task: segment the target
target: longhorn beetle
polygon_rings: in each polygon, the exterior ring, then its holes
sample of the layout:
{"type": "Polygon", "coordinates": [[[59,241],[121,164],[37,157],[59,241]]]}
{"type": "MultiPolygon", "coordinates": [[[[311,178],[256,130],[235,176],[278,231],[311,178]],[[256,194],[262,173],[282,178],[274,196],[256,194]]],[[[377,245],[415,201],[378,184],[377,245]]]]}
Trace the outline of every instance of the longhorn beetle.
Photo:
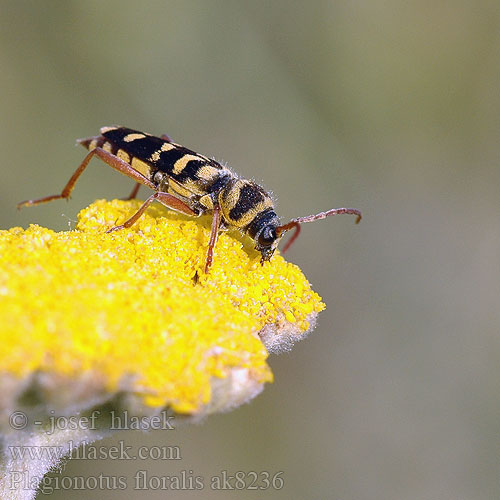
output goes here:
{"type": "Polygon", "coordinates": [[[239,177],[228,168],[215,161],[175,143],[166,135],[158,137],[123,127],[114,126],[100,128],[100,135],[76,141],[89,151],[60,194],[21,202],[17,207],[32,206],[62,198],[68,199],[78,179],[93,156],[97,156],[111,167],[133,179],[136,184],[128,199],[135,198],[141,183],[155,191],[132,217],[122,224],[109,229],[107,233],[132,226],[141,216],[153,201],[158,201],[167,207],[191,216],[199,216],[210,211],[213,215],[205,267],[206,274],[212,264],[214,247],[220,228],[234,227],[249,235],[256,243],[255,249],[261,252],[261,263],[270,259],[284,233],[291,229],[296,230],[282,251],[287,250],[299,235],[300,224],[317,220],[338,214],[352,214],[357,216],[356,223],[361,220],[361,211],[351,208],[337,208],[306,217],[296,218],[285,224],[281,224],[270,196],[263,188],[254,182],[239,177]]]}

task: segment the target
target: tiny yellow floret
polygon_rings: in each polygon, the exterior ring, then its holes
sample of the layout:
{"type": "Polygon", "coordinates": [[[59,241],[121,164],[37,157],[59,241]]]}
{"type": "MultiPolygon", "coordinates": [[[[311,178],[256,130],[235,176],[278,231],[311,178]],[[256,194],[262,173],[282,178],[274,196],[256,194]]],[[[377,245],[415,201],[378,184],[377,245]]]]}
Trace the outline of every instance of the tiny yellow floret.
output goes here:
{"type": "Polygon", "coordinates": [[[58,232],[34,225],[25,230],[17,227],[0,232],[0,359],[1,373],[25,379],[34,373],[55,373],[64,377],[75,377],[87,373],[97,374],[107,391],[118,391],[128,379],[127,389],[140,396],[145,404],[154,407],[168,406],[181,413],[193,413],[210,402],[212,378],[225,378],[233,368],[246,368],[259,383],[272,381],[272,374],[266,360],[268,354],[258,334],[267,325],[290,324],[304,332],[308,329],[308,318],[325,308],[319,296],[314,292],[298,267],[285,261],[278,253],[262,266],[260,257],[247,237],[232,231],[219,234],[210,274],[203,273],[210,230],[210,217],[190,218],[167,210],[160,206],[152,206],[132,228],[105,234],[106,230],[128,219],[141,205],[140,201],[99,200],[80,212],[75,230],[58,232]]]}

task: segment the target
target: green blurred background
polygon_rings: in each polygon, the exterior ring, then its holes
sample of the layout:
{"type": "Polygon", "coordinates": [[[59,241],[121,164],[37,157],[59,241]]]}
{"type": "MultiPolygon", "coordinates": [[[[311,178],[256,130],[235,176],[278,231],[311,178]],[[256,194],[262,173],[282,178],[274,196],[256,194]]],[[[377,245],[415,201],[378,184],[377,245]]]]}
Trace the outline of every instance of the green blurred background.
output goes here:
{"type": "Polygon", "coordinates": [[[59,202],[17,212],[17,201],[59,192],[85,154],[73,146],[76,138],[96,134],[102,125],[120,124],[156,134],[167,133],[178,142],[223,161],[272,190],[283,220],[335,207],[352,206],[362,209],[365,217],[358,227],[349,216],[308,225],[290,253],[328,305],[314,334],[290,353],[269,359],[277,379],[254,402],[230,413],[211,417],[203,424],[165,432],[119,434],[104,443],[110,446],[123,439],[127,445],[180,445],[183,461],[69,461],[64,476],[128,476],[127,491],[58,491],[52,498],[172,498],[195,499],[238,498],[366,500],[483,500],[500,498],[500,307],[499,146],[500,124],[500,4],[498,0],[460,1],[238,1],[4,1],[0,1],[1,114],[1,227],[39,223],[55,229],[71,228],[79,210],[96,198],[124,196],[133,183],[97,161],[86,171],[69,203],[59,202]],[[154,476],[173,475],[184,469],[207,478],[222,471],[285,471],[282,491],[134,491],[134,473],[146,469],[154,476]]]}

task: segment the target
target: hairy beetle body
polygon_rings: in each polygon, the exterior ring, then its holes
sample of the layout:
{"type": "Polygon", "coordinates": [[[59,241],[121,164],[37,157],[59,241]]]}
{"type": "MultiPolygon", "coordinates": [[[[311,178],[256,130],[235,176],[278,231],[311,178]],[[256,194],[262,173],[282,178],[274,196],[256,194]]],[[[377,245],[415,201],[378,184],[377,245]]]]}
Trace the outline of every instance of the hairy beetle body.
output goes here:
{"type": "Polygon", "coordinates": [[[135,180],[137,184],[130,197],[135,197],[139,186],[143,184],[155,191],[145,202],[136,214],[122,225],[112,228],[108,232],[132,226],[153,201],[158,201],[170,208],[192,216],[199,216],[206,213],[214,214],[205,268],[207,273],[212,261],[213,250],[220,227],[234,227],[249,235],[255,242],[263,263],[271,258],[283,234],[293,227],[297,230],[285,249],[294,241],[298,234],[301,224],[339,213],[356,214],[361,219],[361,213],[355,209],[335,209],[313,216],[295,219],[282,226],[274,208],[273,201],[267,192],[255,182],[241,178],[228,168],[209,158],[173,142],[166,136],[158,137],[128,128],[115,126],[101,128],[100,135],[78,140],[89,152],[60,194],[23,202],[17,206],[30,206],[60,198],[69,198],[77,180],[94,154],[114,168],[135,180]]]}

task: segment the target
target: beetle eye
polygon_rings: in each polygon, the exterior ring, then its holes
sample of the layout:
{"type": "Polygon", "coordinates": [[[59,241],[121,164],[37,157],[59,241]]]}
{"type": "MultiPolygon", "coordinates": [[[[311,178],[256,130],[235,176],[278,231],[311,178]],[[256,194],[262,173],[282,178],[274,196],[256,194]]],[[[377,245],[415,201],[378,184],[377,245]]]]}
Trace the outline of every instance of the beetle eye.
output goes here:
{"type": "Polygon", "coordinates": [[[259,245],[266,247],[271,246],[274,241],[276,240],[277,236],[276,232],[274,228],[269,226],[264,228],[259,236],[258,241],[259,245]]]}

